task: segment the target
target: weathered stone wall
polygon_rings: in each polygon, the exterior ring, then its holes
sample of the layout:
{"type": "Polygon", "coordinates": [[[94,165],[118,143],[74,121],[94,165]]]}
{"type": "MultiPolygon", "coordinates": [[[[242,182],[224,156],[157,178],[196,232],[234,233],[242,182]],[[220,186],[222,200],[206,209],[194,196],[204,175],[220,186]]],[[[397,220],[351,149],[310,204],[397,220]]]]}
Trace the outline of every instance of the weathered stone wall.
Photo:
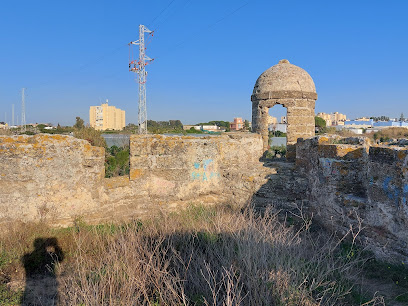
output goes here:
{"type": "Polygon", "coordinates": [[[86,141],[67,136],[60,136],[37,135],[35,136],[26,136],[0,137],[0,223],[16,220],[38,220],[44,218],[63,220],[96,209],[104,175],[104,149],[92,146],[86,141]]]}
{"type": "Polygon", "coordinates": [[[220,136],[203,137],[145,135],[133,135],[130,140],[131,168],[129,177],[104,178],[104,149],[90,146],[87,141],[74,138],[70,136],[48,135],[0,137],[0,224],[17,221],[43,220],[52,224],[70,225],[77,216],[89,222],[118,221],[133,218],[138,218],[162,209],[171,210],[180,208],[191,203],[217,204],[226,203],[237,205],[245,203],[251,196],[254,190],[263,183],[262,166],[258,159],[262,154],[262,141],[259,135],[238,133],[220,136]]]}
{"type": "Polygon", "coordinates": [[[4,226],[15,221],[43,221],[56,225],[69,225],[78,217],[89,222],[121,221],[150,215],[159,210],[178,210],[189,204],[201,203],[206,205],[225,204],[242,206],[251,199],[257,208],[272,205],[278,209],[287,209],[295,204],[305,205],[322,224],[342,234],[348,231],[351,225],[357,227],[360,218],[364,227],[360,239],[380,257],[408,261],[408,149],[399,147],[374,147],[361,138],[347,139],[319,137],[297,141],[296,168],[294,163],[259,162],[263,149],[263,142],[260,134],[233,133],[220,136],[195,137],[187,136],[133,135],[130,139],[130,173],[129,177],[104,178],[104,149],[90,146],[88,142],[68,136],[48,135],[0,137],[0,225],[4,226]]]}
{"type": "Polygon", "coordinates": [[[238,133],[219,136],[196,137],[186,136],[138,135],[132,136],[130,147],[131,155],[130,160],[131,166],[130,177],[131,181],[139,180],[145,183],[144,188],[148,193],[150,198],[161,202],[184,201],[220,203],[241,204],[249,199],[255,187],[259,174],[263,170],[258,158],[262,155],[262,141],[260,135],[238,133]]]}
{"type": "Polygon", "coordinates": [[[311,207],[323,224],[341,233],[347,232],[351,225],[357,227],[360,217],[364,228],[360,237],[363,242],[381,258],[391,258],[408,262],[408,166],[408,148],[394,147],[379,147],[371,146],[365,139],[346,139],[318,137],[310,139],[297,141],[297,167],[308,179],[308,192],[307,196],[311,207]]]}

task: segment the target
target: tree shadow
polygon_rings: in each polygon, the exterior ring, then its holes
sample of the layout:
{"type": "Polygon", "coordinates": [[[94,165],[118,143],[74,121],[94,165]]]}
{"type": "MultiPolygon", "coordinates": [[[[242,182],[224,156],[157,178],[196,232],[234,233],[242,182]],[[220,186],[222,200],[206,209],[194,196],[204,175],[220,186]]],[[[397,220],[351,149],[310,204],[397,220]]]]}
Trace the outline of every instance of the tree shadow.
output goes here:
{"type": "Polygon", "coordinates": [[[61,248],[59,247],[57,239],[53,237],[54,238],[36,238],[33,243],[34,251],[30,253],[26,253],[21,260],[24,266],[26,275],[26,283],[24,293],[21,301],[21,305],[44,305],[42,306],[56,305],[58,302],[58,283],[55,272],[56,268],[56,265],[64,259],[64,254],[61,248]]]}

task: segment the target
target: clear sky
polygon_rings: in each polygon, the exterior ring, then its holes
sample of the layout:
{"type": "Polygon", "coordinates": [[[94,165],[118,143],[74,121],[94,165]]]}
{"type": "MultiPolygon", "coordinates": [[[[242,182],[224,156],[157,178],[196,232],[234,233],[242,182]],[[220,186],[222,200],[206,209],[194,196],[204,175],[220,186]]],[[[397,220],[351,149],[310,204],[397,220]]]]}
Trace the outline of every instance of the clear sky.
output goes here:
{"type": "Polygon", "coordinates": [[[180,119],[185,125],[212,120],[231,120],[235,117],[251,118],[251,93],[257,77],[265,70],[284,59],[305,69],[314,79],[319,98],[316,103],[316,111],[345,113],[350,117],[378,115],[397,117],[403,112],[408,117],[408,1],[404,0],[281,1],[267,0],[179,0],[57,1],[7,0],[0,3],[0,121],[11,118],[11,104],[15,104],[16,116],[21,117],[21,87],[27,88],[26,107],[26,122],[48,122],[72,125],[77,115],[89,121],[89,106],[99,104],[107,98],[113,106],[126,110],[126,121],[136,123],[138,91],[133,74],[128,71],[128,42],[138,39],[138,24],[144,24],[156,32],[147,49],[147,55],[156,59],[148,68],[147,91],[147,110],[149,119],[158,120],[180,119]]]}

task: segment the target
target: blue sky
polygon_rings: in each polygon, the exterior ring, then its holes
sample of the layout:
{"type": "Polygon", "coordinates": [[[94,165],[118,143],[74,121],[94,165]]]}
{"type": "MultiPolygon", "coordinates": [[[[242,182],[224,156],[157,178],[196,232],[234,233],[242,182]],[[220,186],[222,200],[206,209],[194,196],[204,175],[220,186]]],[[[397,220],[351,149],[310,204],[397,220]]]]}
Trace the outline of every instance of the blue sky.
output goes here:
{"type": "Polygon", "coordinates": [[[257,77],[265,70],[284,58],[306,70],[314,79],[319,97],[316,103],[316,111],[331,112],[338,111],[351,117],[376,115],[399,116],[402,112],[408,116],[408,1],[347,1],[206,0],[92,1],[32,1],[8,0],[0,3],[0,121],[11,119],[11,105],[15,103],[16,115],[20,116],[21,87],[27,87],[27,122],[48,122],[72,125],[77,115],[88,121],[89,105],[97,105],[106,98],[114,105],[127,111],[127,122],[137,123],[137,85],[128,69],[128,42],[138,39],[138,24],[144,24],[156,31],[146,53],[156,61],[148,67],[147,92],[147,110],[149,119],[158,120],[180,119],[185,124],[214,120],[231,120],[237,116],[251,119],[251,93],[257,77]]]}

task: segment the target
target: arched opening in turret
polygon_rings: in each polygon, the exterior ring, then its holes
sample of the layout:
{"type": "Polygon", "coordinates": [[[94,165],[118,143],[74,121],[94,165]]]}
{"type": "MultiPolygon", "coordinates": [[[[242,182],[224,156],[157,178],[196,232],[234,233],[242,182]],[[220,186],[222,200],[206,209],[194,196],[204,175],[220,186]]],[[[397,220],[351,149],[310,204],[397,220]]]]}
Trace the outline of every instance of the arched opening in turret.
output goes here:
{"type": "Polygon", "coordinates": [[[268,118],[267,122],[268,126],[268,145],[269,143],[267,157],[275,159],[283,159],[286,157],[287,135],[287,108],[279,104],[277,104],[268,109],[268,118]]]}

